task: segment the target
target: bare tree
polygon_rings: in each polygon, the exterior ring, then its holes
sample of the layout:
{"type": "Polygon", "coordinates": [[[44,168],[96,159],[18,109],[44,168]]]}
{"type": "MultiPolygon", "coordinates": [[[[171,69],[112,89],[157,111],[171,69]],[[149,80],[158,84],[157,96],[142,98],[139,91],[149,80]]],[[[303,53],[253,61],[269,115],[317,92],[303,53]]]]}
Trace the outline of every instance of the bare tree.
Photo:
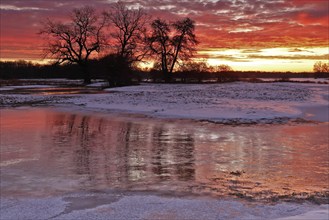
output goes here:
{"type": "Polygon", "coordinates": [[[192,61],[184,62],[184,64],[179,67],[180,71],[187,72],[193,72],[200,73],[209,72],[213,69],[207,64],[207,62],[203,60],[201,61],[195,62],[197,61],[192,61]]]}
{"type": "Polygon", "coordinates": [[[170,71],[170,75],[172,73],[175,65],[178,59],[182,60],[187,59],[192,56],[194,51],[195,51],[194,46],[199,43],[198,42],[194,33],[195,27],[195,22],[189,18],[185,18],[185,19],[174,22],[172,26],[173,26],[176,32],[172,40],[173,50],[174,50],[173,59],[171,63],[170,71]]]}
{"type": "Polygon", "coordinates": [[[172,51],[171,44],[172,46],[171,41],[169,36],[170,32],[170,26],[166,21],[159,19],[157,19],[153,21],[151,25],[152,29],[152,34],[150,38],[149,39],[149,44],[151,51],[153,55],[160,60],[161,68],[162,71],[165,76],[167,81],[169,80],[168,73],[168,68],[169,64],[168,63],[172,57],[173,52],[172,51]]]}
{"type": "Polygon", "coordinates": [[[141,61],[143,59],[147,52],[145,49],[146,27],[146,23],[148,22],[148,17],[146,13],[140,8],[136,9],[129,9],[124,3],[119,1],[114,5],[110,11],[105,13],[113,25],[116,30],[112,35],[116,41],[116,52],[119,57],[126,61],[130,64],[137,61],[141,61]]]}
{"type": "Polygon", "coordinates": [[[179,60],[185,60],[189,58],[193,55],[194,48],[198,42],[194,33],[195,27],[195,22],[189,18],[186,18],[175,22],[170,25],[170,24],[163,20],[159,19],[154,20],[151,25],[152,29],[152,35],[148,38],[150,48],[152,53],[160,62],[162,71],[165,77],[166,82],[171,81],[173,71],[176,64],[179,60]],[[172,29],[174,31],[172,34],[172,29]]]}
{"type": "Polygon", "coordinates": [[[226,64],[223,64],[216,66],[215,69],[216,72],[231,72],[233,71],[232,67],[226,64]]]}
{"type": "Polygon", "coordinates": [[[314,64],[313,68],[314,72],[318,73],[322,73],[329,72],[329,63],[321,62],[322,61],[318,61],[314,64]]]}
{"type": "Polygon", "coordinates": [[[55,22],[49,20],[43,24],[43,28],[39,33],[45,36],[48,42],[48,46],[46,50],[46,56],[48,57],[55,58],[58,64],[66,62],[71,63],[75,63],[80,66],[84,76],[84,83],[88,85],[91,81],[90,74],[88,68],[88,62],[92,54],[99,52],[104,41],[103,33],[102,31],[105,25],[106,21],[105,17],[100,18],[92,7],[85,7],[73,10],[69,23],[55,22]]]}

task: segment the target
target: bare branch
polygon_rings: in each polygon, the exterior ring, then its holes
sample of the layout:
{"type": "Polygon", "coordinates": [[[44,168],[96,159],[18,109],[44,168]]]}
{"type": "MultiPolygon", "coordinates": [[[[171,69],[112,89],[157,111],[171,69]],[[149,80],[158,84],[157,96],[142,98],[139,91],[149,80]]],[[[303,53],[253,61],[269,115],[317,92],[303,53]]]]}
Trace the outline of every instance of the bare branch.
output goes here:
{"type": "Polygon", "coordinates": [[[91,54],[99,52],[104,42],[103,31],[106,21],[104,16],[100,19],[93,8],[87,6],[82,8],[73,10],[70,22],[65,24],[60,22],[53,22],[48,19],[43,25],[43,27],[39,33],[47,38],[48,44],[48,56],[56,58],[58,63],[70,62],[75,63],[83,67],[85,74],[85,81],[90,81],[89,77],[88,70],[86,70],[88,61],[91,55],[91,54]]]}
{"type": "Polygon", "coordinates": [[[160,61],[163,73],[166,75],[166,81],[170,81],[170,76],[174,70],[175,64],[181,60],[187,59],[193,55],[195,45],[198,44],[194,32],[195,26],[194,21],[188,18],[186,18],[175,22],[170,25],[165,21],[158,19],[154,20],[151,25],[152,29],[152,35],[148,39],[148,43],[150,50],[155,57],[160,61]],[[172,29],[173,29],[175,33],[172,33],[172,29]]]}
{"type": "Polygon", "coordinates": [[[112,7],[110,11],[104,13],[108,19],[109,19],[115,28],[115,32],[112,35],[116,42],[115,46],[117,55],[122,58],[131,64],[134,62],[139,61],[148,53],[145,50],[145,42],[146,30],[146,26],[148,19],[147,15],[141,8],[137,9],[129,9],[124,3],[119,1],[112,7]]]}

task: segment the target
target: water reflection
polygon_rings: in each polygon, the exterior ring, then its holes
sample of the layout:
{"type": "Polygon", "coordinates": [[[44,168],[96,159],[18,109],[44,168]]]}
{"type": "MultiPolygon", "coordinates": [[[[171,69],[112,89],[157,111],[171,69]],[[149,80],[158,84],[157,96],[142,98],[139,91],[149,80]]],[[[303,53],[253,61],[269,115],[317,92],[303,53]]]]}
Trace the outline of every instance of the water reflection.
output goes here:
{"type": "Polygon", "coordinates": [[[194,163],[194,139],[192,134],[185,132],[172,131],[176,129],[164,124],[133,123],[129,121],[108,120],[102,117],[95,117],[80,115],[57,114],[53,116],[52,121],[48,126],[49,133],[51,133],[54,153],[53,157],[58,158],[62,158],[71,155],[74,163],[75,171],[78,175],[87,175],[92,181],[101,168],[106,176],[106,179],[110,181],[128,183],[141,181],[150,178],[161,181],[174,179],[181,180],[193,180],[195,172],[194,163]]]}
{"type": "Polygon", "coordinates": [[[7,90],[3,91],[4,93],[11,94],[25,94],[44,95],[59,95],[78,94],[99,94],[106,93],[108,92],[98,89],[100,88],[86,87],[48,87],[46,88],[18,88],[11,90],[7,90]]]}
{"type": "Polygon", "coordinates": [[[48,193],[60,191],[119,188],[126,189],[159,190],[173,190],[181,192],[208,193],[215,195],[240,195],[256,197],[290,195],[294,193],[328,193],[328,185],[329,157],[327,153],[328,135],[328,124],[308,125],[260,125],[236,127],[197,122],[120,117],[108,115],[72,113],[44,108],[45,109],[13,110],[1,110],[1,193],[31,192],[37,188],[48,193]]]}

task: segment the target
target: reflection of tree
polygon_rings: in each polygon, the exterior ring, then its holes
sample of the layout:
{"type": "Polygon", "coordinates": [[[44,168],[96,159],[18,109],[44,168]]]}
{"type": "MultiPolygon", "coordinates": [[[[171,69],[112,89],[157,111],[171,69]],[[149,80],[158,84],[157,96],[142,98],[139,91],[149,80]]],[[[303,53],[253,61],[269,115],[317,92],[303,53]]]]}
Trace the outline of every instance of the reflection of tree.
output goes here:
{"type": "MultiPolygon", "coordinates": [[[[92,116],[85,116],[70,114],[56,114],[50,120],[50,133],[53,137],[47,149],[51,158],[50,163],[59,163],[65,174],[69,174],[69,178],[80,181],[83,187],[91,187],[95,189],[114,187],[134,187],[138,186],[149,187],[149,183],[157,186],[166,186],[169,182],[186,190],[186,182],[190,182],[192,186],[202,186],[198,183],[208,184],[214,192],[225,193],[247,192],[248,188],[276,190],[280,192],[283,183],[291,187],[291,191],[300,190],[299,186],[305,184],[311,191],[315,187],[324,187],[323,183],[327,183],[323,169],[325,165],[323,161],[328,161],[325,153],[323,138],[319,138],[323,133],[324,127],[302,126],[305,130],[298,126],[279,126],[261,127],[255,126],[249,127],[215,126],[211,129],[195,129],[191,133],[174,124],[144,123],[120,120],[114,120],[92,116]],[[307,183],[299,182],[304,178],[310,179],[307,183]],[[241,176],[233,174],[241,172],[241,176]],[[288,174],[291,178],[287,179],[288,174]]],[[[257,196],[262,196],[262,192],[257,196]]]]}
{"type": "Polygon", "coordinates": [[[70,115],[69,118],[67,126],[68,132],[70,135],[72,132],[73,128],[76,116],[77,115],[70,115]]]}
{"type": "Polygon", "coordinates": [[[153,172],[159,179],[164,180],[169,179],[169,172],[168,161],[165,156],[168,156],[168,152],[167,154],[168,147],[164,140],[163,142],[163,137],[165,137],[163,128],[161,127],[159,128],[155,128],[153,134],[153,143],[152,154],[153,152],[152,159],[152,170],[153,172]]]}
{"type": "Polygon", "coordinates": [[[121,175],[117,177],[120,182],[127,182],[129,179],[129,165],[128,167],[129,160],[128,162],[129,153],[130,141],[129,141],[131,134],[131,123],[127,122],[129,123],[125,123],[118,127],[118,132],[117,136],[118,140],[117,146],[115,148],[116,150],[115,155],[116,153],[117,165],[116,170],[113,172],[119,172],[117,173],[121,175]]]}
{"type": "Polygon", "coordinates": [[[128,170],[129,174],[129,179],[130,181],[134,181],[141,180],[145,178],[145,172],[147,168],[146,159],[144,159],[148,157],[147,153],[147,145],[143,139],[140,137],[142,136],[141,131],[141,127],[137,124],[128,123],[127,126],[126,141],[125,145],[126,145],[127,156],[126,160],[127,162],[126,166],[128,170]]]}
{"type": "Polygon", "coordinates": [[[79,175],[87,175],[89,179],[93,179],[95,175],[94,174],[91,166],[96,167],[99,160],[93,160],[92,156],[97,156],[92,153],[98,146],[96,146],[95,139],[102,138],[103,129],[103,125],[104,121],[87,116],[82,116],[74,114],[58,114],[54,116],[53,123],[51,127],[53,135],[53,139],[55,148],[53,156],[58,158],[69,157],[75,168],[75,173],[79,175]]]}
{"type": "Polygon", "coordinates": [[[158,126],[133,123],[130,121],[106,120],[92,116],[88,116],[69,114],[58,114],[53,117],[53,122],[51,126],[51,131],[53,135],[53,145],[56,150],[52,150],[52,156],[58,158],[66,163],[70,170],[79,177],[87,178],[87,184],[93,184],[111,186],[126,186],[132,183],[136,184],[155,181],[155,179],[162,180],[178,179],[179,180],[190,180],[195,178],[194,157],[194,139],[192,134],[175,130],[169,129],[163,126],[158,126]]]}
{"type": "Polygon", "coordinates": [[[90,155],[91,153],[90,147],[89,119],[91,119],[87,116],[83,116],[81,120],[80,127],[79,125],[78,135],[80,142],[79,148],[76,151],[76,159],[75,157],[77,168],[77,173],[80,174],[91,174],[90,169],[90,155]]]}
{"type": "Polygon", "coordinates": [[[181,134],[177,137],[175,137],[176,147],[174,146],[176,150],[175,153],[176,161],[180,161],[176,164],[176,173],[178,177],[178,179],[183,180],[189,180],[194,179],[195,175],[194,160],[194,140],[192,135],[190,134],[181,134]]]}
{"type": "Polygon", "coordinates": [[[191,134],[182,133],[177,131],[173,132],[168,129],[166,130],[162,127],[155,127],[153,134],[153,143],[152,170],[160,180],[166,180],[177,177],[180,180],[187,180],[194,179],[195,175],[194,160],[194,140],[191,134]]]}

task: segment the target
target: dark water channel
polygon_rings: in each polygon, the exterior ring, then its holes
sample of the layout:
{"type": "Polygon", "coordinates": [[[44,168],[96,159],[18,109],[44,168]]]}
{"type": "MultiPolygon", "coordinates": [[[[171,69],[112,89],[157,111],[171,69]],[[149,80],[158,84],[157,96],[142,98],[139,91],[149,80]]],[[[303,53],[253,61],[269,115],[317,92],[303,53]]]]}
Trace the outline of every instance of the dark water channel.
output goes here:
{"type": "Polygon", "coordinates": [[[107,93],[107,92],[98,88],[88,87],[80,87],[76,86],[74,87],[56,87],[36,88],[18,88],[10,90],[5,90],[0,92],[6,94],[24,94],[43,95],[62,95],[83,94],[98,94],[107,93]]]}
{"type": "Polygon", "coordinates": [[[47,108],[29,108],[25,109],[1,109],[1,194],[6,196],[33,195],[37,196],[88,190],[107,190],[111,189],[130,190],[144,190],[188,194],[207,194],[215,196],[233,196],[262,199],[314,197],[328,198],[329,188],[328,123],[308,124],[232,126],[184,120],[169,120],[96,113],[83,113],[47,108]]]}

